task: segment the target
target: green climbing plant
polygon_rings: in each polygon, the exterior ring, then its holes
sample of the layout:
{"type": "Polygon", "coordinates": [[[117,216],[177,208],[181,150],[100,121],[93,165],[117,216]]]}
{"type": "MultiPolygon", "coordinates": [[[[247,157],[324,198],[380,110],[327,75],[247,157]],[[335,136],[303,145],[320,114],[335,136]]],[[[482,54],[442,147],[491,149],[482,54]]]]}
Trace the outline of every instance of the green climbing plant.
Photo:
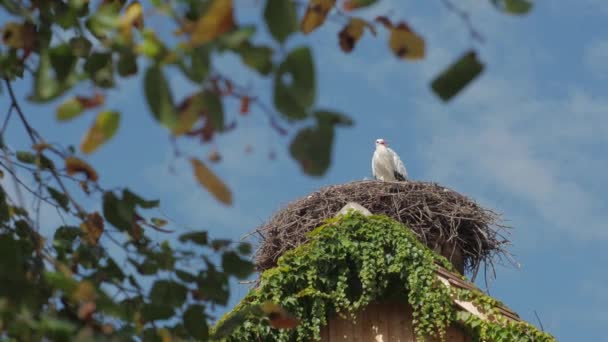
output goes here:
{"type": "Polygon", "coordinates": [[[386,299],[402,300],[406,298],[413,309],[413,322],[416,336],[420,340],[431,336],[445,340],[446,328],[453,324],[461,324],[476,340],[497,341],[554,341],[553,337],[524,322],[512,322],[496,314],[500,303],[478,291],[471,291],[444,286],[436,276],[435,270],[440,265],[452,271],[451,264],[444,258],[437,255],[420,243],[411,231],[396,221],[383,216],[364,217],[356,212],[343,217],[330,220],[310,233],[310,242],[288,252],[279,259],[278,266],[262,273],[260,286],[252,290],[234,310],[226,315],[216,326],[215,337],[229,341],[302,341],[319,340],[321,327],[327,323],[327,318],[333,314],[353,318],[357,311],[375,301],[386,299]],[[268,318],[258,315],[241,314],[250,308],[268,302],[279,303],[301,321],[295,330],[273,329],[268,318]],[[494,317],[493,321],[485,321],[453,306],[453,298],[472,301],[487,315],[494,317]],[[240,327],[225,336],[220,333],[226,323],[234,324],[236,316],[241,318],[240,327]]]}

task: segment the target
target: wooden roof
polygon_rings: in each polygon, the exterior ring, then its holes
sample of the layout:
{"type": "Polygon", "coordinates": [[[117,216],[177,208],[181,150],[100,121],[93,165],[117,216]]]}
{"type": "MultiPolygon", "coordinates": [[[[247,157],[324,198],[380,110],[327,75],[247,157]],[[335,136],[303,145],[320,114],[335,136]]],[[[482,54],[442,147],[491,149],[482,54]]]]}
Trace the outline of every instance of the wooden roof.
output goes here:
{"type": "MultiPolygon", "coordinates": [[[[436,271],[438,279],[447,286],[454,287],[471,291],[482,291],[471,282],[463,280],[459,274],[450,271],[439,265],[436,271]]],[[[455,298],[453,300],[455,305],[487,321],[488,317],[478,308],[471,302],[467,301],[462,301],[455,298]]],[[[506,318],[513,321],[522,321],[518,314],[502,304],[498,306],[498,310],[501,315],[506,318]]]]}

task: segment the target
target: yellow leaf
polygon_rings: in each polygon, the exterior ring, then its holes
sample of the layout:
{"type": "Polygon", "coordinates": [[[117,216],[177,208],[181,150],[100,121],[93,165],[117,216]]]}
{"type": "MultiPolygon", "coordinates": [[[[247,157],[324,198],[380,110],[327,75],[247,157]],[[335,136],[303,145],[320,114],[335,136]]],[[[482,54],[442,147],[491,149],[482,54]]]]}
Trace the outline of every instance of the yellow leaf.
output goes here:
{"type": "Polygon", "coordinates": [[[324,23],[329,12],[335,4],[336,0],[310,0],[304,16],[300,25],[300,29],[305,35],[313,31],[317,28],[324,23]]]}
{"type": "Polygon", "coordinates": [[[102,234],[104,230],[104,224],[103,220],[99,214],[100,213],[94,212],[96,213],[89,214],[84,222],[80,226],[82,230],[85,234],[85,239],[89,244],[93,245],[97,245],[102,234]]]}
{"type": "Polygon", "coordinates": [[[43,151],[48,148],[52,147],[49,143],[43,142],[39,143],[37,143],[32,146],[32,149],[39,153],[43,151]]]}
{"type": "Polygon", "coordinates": [[[96,292],[95,288],[90,281],[86,280],[79,282],[77,286],[72,295],[74,300],[80,302],[87,302],[94,301],[96,297],[96,292]]]}
{"type": "Polygon", "coordinates": [[[166,328],[162,328],[157,330],[158,334],[161,338],[161,341],[164,342],[171,342],[173,341],[171,333],[166,328]]]}
{"type": "Polygon", "coordinates": [[[212,170],[207,167],[203,162],[197,159],[193,158],[191,161],[197,181],[211,193],[221,202],[227,205],[232,205],[232,196],[231,192],[223,182],[214,174],[212,170]]]}
{"type": "Polygon", "coordinates": [[[278,329],[293,329],[299,324],[299,320],[294,316],[288,312],[281,306],[270,302],[265,302],[260,305],[260,308],[268,318],[271,326],[278,329]]]}
{"type": "Polygon", "coordinates": [[[88,301],[81,304],[77,312],[77,316],[80,320],[87,321],[91,319],[96,310],[96,306],[95,302],[89,301],[88,301]]]}
{"type": "Polygon", "coordinates": [[[212,40],[224,33],[228,32],[234,28],[233,5],[232,0],[212,0],[212,1],[205,14],[198,19],[190,28],[192,30],[191,35],[191,41],[192,45],[198,45],[203,44],[212,40]]]}
{"type": "Polygon", "coordinates": [[[142,29],[144,24],[143,9],[142,5],[139,1],[135,1],[130,3],[125,10],[125,12],[121,19],[121,26],[125,29],[129,28],[133,26],[140,30],[142,29]]]}
{"type": "Polygon", "coordinates": [[[195,124],[202,116],[204,108],[204,99],[199,92],[186,98],[179,106],[178,109],[178,116],[177,123],[172,129],[172,133],[178,136],[190,132],[195,124]]]}
{"type": "Polygon", "coordinates": [[[391,49],[397,57],[404,59],[416,60],[421,59],[425,56],[425,43],[423,39],[414,32],[404,23],[400,23],[395,27],[391,27],[390,32],[389,45],[391,49]]]}
{"type": "Polygon", "coordinates": [[[67,157],[65,160],[65,165],[67,174],[71,176],[77,173],[81,173],[85,174],[88,180],[95,182],[99,179],[96,171],[87,163],[79,158],[73,157],[67,157]]]}
{"type": "Polygon", "coordinates": [[[365,27],[371,27],[366,21],[358,18],[351,18],[348,24],[340,31],[339,36],[339,42],[341,49],[345,52],[351,52],[354,48],[355,45],[360,39],[363,36],[365,27]]]}
{"type": "Polygon", "coordinates": [[[2,30],[2,42],[6,45],[12,48],[29,50],[33,48],[35,43],[36,35],[35,26],[27,23],[21,24],[13,22],[8,22],[2,30]]]}
{"type": "Polygon", "coordinates": [[[104,111],[99,113],[93,125],[85,135],[81,143],[80,148],[83,153],[89,154],[97,150],[99,146],[106,142],[114,136],[119,126],[120,119],[120,115],[118,112],[110,111],[104,111]]]}

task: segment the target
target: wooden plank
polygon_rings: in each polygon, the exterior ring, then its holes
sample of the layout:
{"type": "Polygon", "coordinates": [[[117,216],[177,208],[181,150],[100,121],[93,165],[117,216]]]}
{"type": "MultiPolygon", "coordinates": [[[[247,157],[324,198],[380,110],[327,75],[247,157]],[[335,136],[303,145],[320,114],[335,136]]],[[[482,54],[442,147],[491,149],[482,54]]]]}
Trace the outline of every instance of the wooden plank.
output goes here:
{"type": "Polygon", "coordinates": [[[376,341],[381,342],[389,342],[388,329],[388,319],[387,304],[375,304],[377,315],[377,319],[378,331],[376,337],[376,341]]]}

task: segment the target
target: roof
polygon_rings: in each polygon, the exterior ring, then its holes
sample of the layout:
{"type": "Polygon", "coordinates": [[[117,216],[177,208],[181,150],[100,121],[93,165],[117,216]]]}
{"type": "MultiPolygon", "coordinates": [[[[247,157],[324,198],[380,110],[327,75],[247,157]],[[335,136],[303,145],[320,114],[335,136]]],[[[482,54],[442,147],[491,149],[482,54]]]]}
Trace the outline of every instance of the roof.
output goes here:
{"type": "MultiPolygon", "coordinates": [[[[462,276],[454,272],[451,272],[438,264],[436,271],[436,276],[445,286],[472,291],[482,291],[473,284],[473,283],[462,279],[462,276]]],[[[466,301],[453,298],[454,305],[484,320],[488,320],[488,317],[471,301],[466,301]]],[[[497,308],[501,315],[511,321],[522,321],[518,314],[510,309],[502,303],[499,302],[497,308]]]]}

